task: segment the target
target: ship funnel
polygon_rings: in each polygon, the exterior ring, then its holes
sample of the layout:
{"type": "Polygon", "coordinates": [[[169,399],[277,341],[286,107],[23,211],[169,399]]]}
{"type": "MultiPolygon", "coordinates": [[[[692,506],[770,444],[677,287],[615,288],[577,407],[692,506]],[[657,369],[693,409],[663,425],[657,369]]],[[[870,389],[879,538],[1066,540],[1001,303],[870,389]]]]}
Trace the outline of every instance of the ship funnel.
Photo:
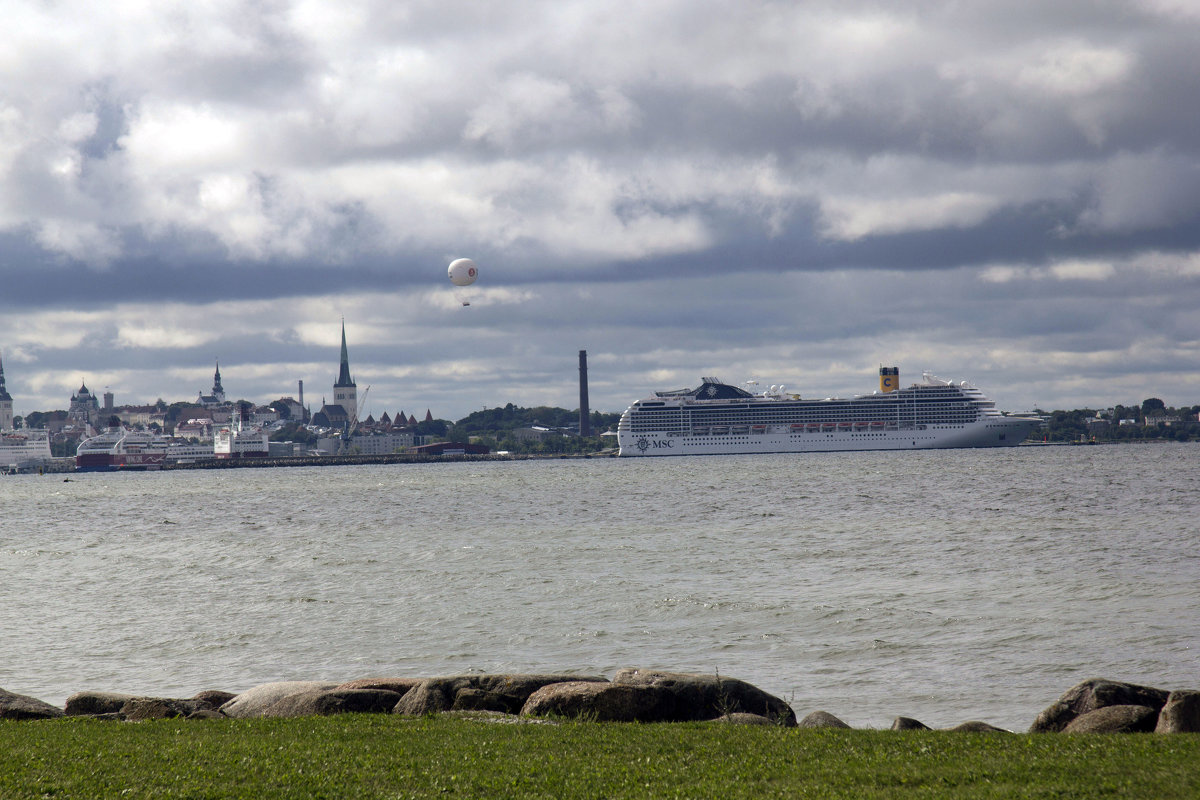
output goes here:
{"type": "Polygon", "coordinates": [[[899,387],[899,371],[897,367],[880,367],[880,393],[886,393],[896,391],[899,387]]]}

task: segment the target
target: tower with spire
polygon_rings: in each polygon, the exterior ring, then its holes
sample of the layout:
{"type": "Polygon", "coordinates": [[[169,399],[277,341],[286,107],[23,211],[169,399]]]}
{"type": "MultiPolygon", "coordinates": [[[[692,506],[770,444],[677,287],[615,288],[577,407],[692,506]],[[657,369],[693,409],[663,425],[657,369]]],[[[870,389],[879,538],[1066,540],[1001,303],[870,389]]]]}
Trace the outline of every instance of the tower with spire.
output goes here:
{"type": "Polygon", "coordinates": [[[5,431],[12,430],[14,426],[13,402],[12,398],[6,389],[2,360],[0,356],[0,431],[5,431]]]}
{"type": "Polygon", "coordinates": [[[221,377],[219,369],[219,361],[217,361],[214,376],[214,380],[211,394],[205,396],[201,391],[198,396],[197,404],[205,408],[225,405],[227,401],[225,392],[221,382],[221,377]]]}
{"type": "Polygon", "coordinates": [[[340,365],[339,376],[333,387],[334,405],[340,405],[345,411],[348,420],[356,419],[357,412],[357,392],[356,385],[350,376],[344,319],[342,320],[340,365]]]}
{"type": "Polygon", "coordinates": [[[220,403],[224,403],[226,399],[225,393],[221,381],[221,377],[219,369],[219,361],[217,361],[214,376],[214,382],[212,390],[212,394],[220,403]]]}

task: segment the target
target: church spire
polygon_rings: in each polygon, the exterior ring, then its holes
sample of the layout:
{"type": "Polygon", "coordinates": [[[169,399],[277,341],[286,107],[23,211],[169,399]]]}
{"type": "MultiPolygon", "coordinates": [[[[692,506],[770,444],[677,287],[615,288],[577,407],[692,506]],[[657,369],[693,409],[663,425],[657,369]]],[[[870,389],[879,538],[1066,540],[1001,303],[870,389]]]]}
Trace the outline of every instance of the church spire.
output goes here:
{"type": "Polygon", "coordinates": [[[2,356],[0,356],[0,401],[7,401],[11,402],[12,400],[6,389],[4,373],[3,371],[2,356]]]}
{"type": "Polygon", "coordinates": [[[11,430],[14,426],[13,403],[12,399],[6,389],[2,361],[0,359],[0,431],[11,430]]]}
{"type": "Polygon", "coordinates": [[[221,381],[221,377],[219,369],[219,361],[216,361],[216,367],[214,375],[214,382],[212,391],[212,395],[220,402],[224,402],[225,398],[225,393],[221,381]]]}
{"type": "Polygon", "coordinates": [[[340,370],[338,379],[334,387],[352,387],[356,386],[350,375],[348,360],[348,353],[346,339],[344,317],[342,321],[341,340],[340,370]]]}

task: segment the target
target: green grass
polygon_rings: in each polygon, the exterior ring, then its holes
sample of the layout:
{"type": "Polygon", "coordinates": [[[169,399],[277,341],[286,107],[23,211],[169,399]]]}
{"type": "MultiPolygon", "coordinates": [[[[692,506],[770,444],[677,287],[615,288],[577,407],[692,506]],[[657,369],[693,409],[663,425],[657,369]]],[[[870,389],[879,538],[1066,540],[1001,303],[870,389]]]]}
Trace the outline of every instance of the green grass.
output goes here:
{"type": "Polygon", "coordinates": [[[82,719],[47,721],[0,721],[0,798],[409,798],[628,798],[651,797],[718,798],[1083,798],[1193,798],[1200,795],[1200,735],[1026,735],[793,729],[692,724],[610,724],[510,725],[449,718],[406,719],[387,715],[347,715],[336,717],[272,720],[110,722],[82,719]]]}

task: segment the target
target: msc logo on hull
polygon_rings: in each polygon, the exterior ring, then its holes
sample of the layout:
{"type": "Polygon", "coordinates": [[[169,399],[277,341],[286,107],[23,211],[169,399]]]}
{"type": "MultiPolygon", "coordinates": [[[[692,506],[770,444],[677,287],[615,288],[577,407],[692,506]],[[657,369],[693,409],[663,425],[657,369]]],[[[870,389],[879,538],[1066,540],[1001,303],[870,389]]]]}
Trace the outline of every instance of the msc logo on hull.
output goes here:
{"type": "Polygon", "coordinates": [[[636,448],[643,453],[651,449],[672,449],[674,444],[672,441],[659,439],[648,439],[644,437],[640,437],[635,444],[636,448]]]}

